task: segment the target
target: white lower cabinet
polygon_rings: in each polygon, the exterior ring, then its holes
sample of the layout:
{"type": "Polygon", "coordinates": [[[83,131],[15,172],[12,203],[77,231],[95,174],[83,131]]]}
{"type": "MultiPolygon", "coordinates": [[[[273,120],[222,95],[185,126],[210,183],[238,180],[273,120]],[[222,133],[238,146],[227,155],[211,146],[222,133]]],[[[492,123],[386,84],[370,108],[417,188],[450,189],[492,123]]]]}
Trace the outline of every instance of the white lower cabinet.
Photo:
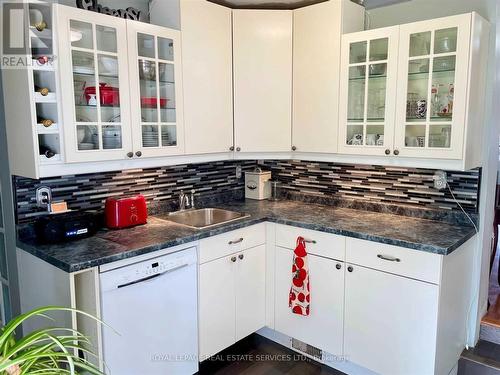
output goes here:
{"type": "Polygon", "coordinates": [[[311,291],[310,315],[306,317],[292,313],[288,305],[288,299],[292,278],[291,268],[293,261],[293,250],[276,247],[275,302],[275,329],[280,332],[335,355],[342,355],[344,294],[344,262],[313,255],[308,255],[311,291]]]}
{"type": "Polygon", "coordinates": [[[345,305],[344,336],[344,353],[348,360],[378,373],[390,375],[421,375],[434,374],[438,309],[439,286],[355,265],[347,264],[348,272],[345,273],[345,305]]]}
{"type": "Polygon", "coordinates": [[[226,348],[239,340],[263,327],[265,323],[265,244],[201,264],[199,272],[199,348],[200,361],[226,348]]]}

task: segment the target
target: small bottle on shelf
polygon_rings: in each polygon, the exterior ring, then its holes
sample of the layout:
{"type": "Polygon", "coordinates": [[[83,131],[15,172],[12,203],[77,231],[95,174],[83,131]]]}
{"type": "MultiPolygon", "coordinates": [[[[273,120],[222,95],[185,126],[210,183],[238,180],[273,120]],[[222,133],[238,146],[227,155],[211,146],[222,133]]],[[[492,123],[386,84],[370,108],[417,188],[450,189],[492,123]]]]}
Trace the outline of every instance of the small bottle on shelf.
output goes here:
{"type": "Polygon", "coordinates": [[[41,87],[36,85],[34,86],[35,92],[39,92],[42,96],[47,96],[49,93],[50,92],[48,88],[44,87],[41,87]]]}
{"type": "Polygon", "coordinates": [[[448,109],[448,114],[450,114],[450,116],[453,112],[454,91],[454,84],[452,83],[449,84],[447,99],[448,99],[447,107],[448,109]]]}
{"type": "Polygon", "coordinates": [[[37,123],[41,124],[42,125],[47,128],[53,125],[55,123],[52,120],[44,118],[37,116],[37,123]]]}
{"type": "Polygon", "coordinates": [[[431,113],[433,117],[437,117],[440,110],[440,103],[441,99],[439,93],[439,86],[437,85],[433,85],[431,89],[432,107],[432,113],[431,113]]]}
{"type": "Polygon", "coordinates": [[[39,148],[40,154],[40,155],[44,155],[45,157],[50,158],[54,157],[57,154],[47,146],[40,144],[39,148]]]}

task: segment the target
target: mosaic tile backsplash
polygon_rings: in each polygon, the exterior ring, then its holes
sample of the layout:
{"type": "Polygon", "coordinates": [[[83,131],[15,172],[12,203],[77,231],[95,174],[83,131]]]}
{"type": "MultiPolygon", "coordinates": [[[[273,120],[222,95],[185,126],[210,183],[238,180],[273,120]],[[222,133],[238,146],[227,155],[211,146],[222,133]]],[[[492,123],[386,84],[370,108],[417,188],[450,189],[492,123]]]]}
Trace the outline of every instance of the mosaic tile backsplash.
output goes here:
{"type": "MultiPolygon", "coordinates": [[[[237,179],[235,171],[239,164],[245,172],[256,167],[257,161],[222,161],[216,162],[78,175],[72,175],[34,180],[22,177],[14,177],[18,224],[32,222],[41,212],[36,206],[35,193],[36,188],[43,185],[52,187],[54,201],[65,200],[70,208],[75,210],[90,209],[102,209],[106,197],[142,193],[146,198],[149,205],[176,201],[180,190],[196,189],[197,200],[224,194],[234,197],[244,197],[244,178],[237,179]]],[[[460,210],[448,190],[438,191],[433,188],[433,177],[434,170],[301,161],[266,161],[262,167],[272,170],[274,179],[281,180],[284,191],[291,191],[320,196],[360,200],[381,203],[401,204],[417,207],[425,207],[450,210],[460,210]]],[[[464,208],[470,212],[477,212],[480,170],[464,172],[448,172],[448,179],[453,193],[464,208]]]]}
{"type": "MultiPolygon", "coordinates": [[[[435,170],[367,165],[357,165],[320,162],[294,161],[266,161],[265,166],[272,171],[273,179],[281,181],[282,189],[286,191],[325,196],[333,196],[340,199],[353,199],[381,203],[400,204],[421,207],[450,210],[460,210],[449,190],[436,190],[433,186],[433,177],[435,170]]],[[[480,169],[464,172],[447,172],[448,183],[452,193],[465,210],[472,213],[476,213],[478,208],[478,199],[480,179],[480,169]]]]}

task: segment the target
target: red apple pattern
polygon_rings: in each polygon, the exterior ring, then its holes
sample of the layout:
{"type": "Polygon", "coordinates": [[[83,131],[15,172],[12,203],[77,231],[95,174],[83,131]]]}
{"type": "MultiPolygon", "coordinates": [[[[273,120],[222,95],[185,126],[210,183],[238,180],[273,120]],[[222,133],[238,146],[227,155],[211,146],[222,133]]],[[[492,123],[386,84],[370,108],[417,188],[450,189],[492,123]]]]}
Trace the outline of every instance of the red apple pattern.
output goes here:
{"type": "Polygon", "coordinates": [[[292,285],[289,294],[289,306],[294,314],[308,316],[310,311],[310,296],[309,273],[307,257],[307,253],[305,245],[305,241],[303,237],[297,237],[297,244],[294,253],[292,268],[292,285]]]}

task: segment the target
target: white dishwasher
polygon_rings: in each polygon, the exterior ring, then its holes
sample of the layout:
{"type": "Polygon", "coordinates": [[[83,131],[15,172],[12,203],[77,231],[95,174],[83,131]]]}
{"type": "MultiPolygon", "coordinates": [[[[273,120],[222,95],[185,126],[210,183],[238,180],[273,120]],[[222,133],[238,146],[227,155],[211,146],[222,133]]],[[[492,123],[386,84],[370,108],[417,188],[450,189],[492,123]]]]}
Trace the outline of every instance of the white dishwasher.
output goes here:
{"type": "Polygon", "coordinates": [[[114,375],[163,375],[167,374],[190,375],[198,372],[197,291],[197,259],[196,248],[191,247],[177,252],[102,272],[100,275],[102,320],[116,331],[103,326],[103,353],[105,365],[105,372],[114,375]]]}

